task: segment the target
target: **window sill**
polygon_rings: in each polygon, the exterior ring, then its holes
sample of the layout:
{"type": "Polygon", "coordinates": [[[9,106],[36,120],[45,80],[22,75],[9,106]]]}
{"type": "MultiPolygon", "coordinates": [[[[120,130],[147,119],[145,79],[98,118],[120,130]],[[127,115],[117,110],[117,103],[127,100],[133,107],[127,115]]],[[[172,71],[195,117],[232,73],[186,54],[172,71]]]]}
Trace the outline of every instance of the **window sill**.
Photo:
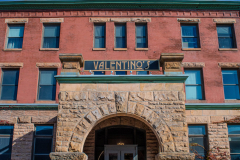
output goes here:
{"type": "Polygon", "coordinates": [[[17,101],[15,100],[0,100],[0,103],[17,103],[17,101]]]}
{"type": "Polygon", "coordinates": [[[94,48],[91,50],[96,51],[105,51],[107,49],[105,48],[94,48]]]}
{"type": "Polygon", "coordinates": [[[126,48],[114,48],[114,51],[126,51],[128,49],[126,48]]]}
{"type": "Polygon", "coordinates": [[[235,48],[219,48],[219,51],[237,51],[239,49],[235,48]]]}
{"type": "Polygon", "coordinates": [[[148,51],[148,48],[135,48],[136,51],[148,51]]]}
{"type": "Polygon", "coordinates": [[[226,100],[223,102],[228,103],[240,103],[240,100],[236,99],[237,100],[231,99],[233,100],[226,100]]]}
{"type": "Polygon", "coordinates": [[[182,48],[182,51],[201,51],[201,48],[182,48]]]}
{"type": "Polygon", "coordinates": [[[54,100],[50,101],[52,100],[44,100],[46,101],[42,100],[39,100],[34,103],[51,103],[55,104],[57,102],[54,100]]]}
{"type": "Polygon", "coordinates": [[[58,51],[60,49],[58,48],[40,48],[40,51],[58,51]]]}
{"type": "Polygon", "coordinates": [[[15,49],[3,49],[3,51],[22,51],[22,48],[17,48],[15,49]]]}
{"type": "Polygon", "coordinates": [[[186,103],[207,103],[207,101],[205,100],[186,100],[186,103]]]}

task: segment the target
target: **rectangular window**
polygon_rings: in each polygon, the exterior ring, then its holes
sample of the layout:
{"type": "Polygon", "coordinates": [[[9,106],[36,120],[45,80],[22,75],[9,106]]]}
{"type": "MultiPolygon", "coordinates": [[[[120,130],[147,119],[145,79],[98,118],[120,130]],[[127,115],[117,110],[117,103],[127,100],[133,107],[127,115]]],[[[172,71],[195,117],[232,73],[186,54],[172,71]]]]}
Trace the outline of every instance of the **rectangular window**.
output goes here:
{"type": "Polygon", "coordinates": [[[189,140],[189,148],[191,153],[197,153],[196,158],[195,156],[196,160],[199,160],[207,158],[205,157],[207,153],[206,151],[208,150],[208,146],[206,130],[206,126],[204,125],[190,125],[188,126],[189,140]]]}
{"type": "Polygon", "coordinates": [[[217,25],[217,32],[218,36],[219,48],[236,48],[234,34],[233,26],[231,25],[217,25]]]}
{"type": "Polygon", "coordinates": [[[185,82],[186,98],[188,100],[194,100],[192,99],[197,100],[195,99],[202,100],[203,98],[203,91],[202,78],[201,74],[202,76],[201,70],[199,70],[185,69],[185,74],[189,76],[185,82]]]}
{"type": "Polygon", "coordinates": [[[59,42],[60,28],[60,24],[44,24],[43,40],[43,44],[42,47],[45,48],[59,48],[59,42]]]}
{"type": "Polygon", "coordinates": [[[145,24],[136,24],[136,48],[145,48],[149,47],[147,45],[147,25],[145,24]]]}
{"type": "Polygon", "coordinates": [[[7,46],[8,49],[21,48],[22,48],[23,39],[24,29],[24,25],[8,25],[8,31],[7,46]]]}
{"type": "Polygon", "coordinates": [[[126,48],[126,24],[115,24],[115,48],[126,48]]]}
{"type": "Polygon", "coordinates": [[[55,69],[40,69],[39,72],[39,79],[38,96],[38,100],[55,100],[56,92],[56,81],[54,77],[57,73],[57,70],[55,69]]]}
{"type": "Polygon", "coordinates": [[[6,125],[2,126],[1,124],[0,129],[0,159],[3,160],[11,160],[11,154],[12,146],[13,130],[14,127],[12,126],[8,126],[6,125]]]}
{"type": "Polygon", "coordinates": [[[94,48],[105,48],[105,24],[94,24],[94,48]]]}
{"type": "Polygon", "coordinates": [[[240,125],[235,125],[235,124],[233,125],[228,125],[228,133],[229,137],[230,151],[231,159],[234,160],[240,159],[240,144],[239,146],[240,142],[240,125]]]}
{"type": "Polygon", "coordinates": [[[196,24],[181,24],[181,28],[182,40],[182,48],[200,48],[199,42],[198,25],[196,24]]]}
{"type": "Polygon", "coordinates": [[[94,71],[94,75],[105,75],[105,72],[103,71],[94,71]]]}
{"type": "Polygon", "coordinates": [[[51,151],[52,153],[53,139],[53,126],[35,126],[34,144],[33,155],[33,159],[36,160],[50,160],[50,159],[49,155],[51,151]]]}
{"type": "Polygon", "coordinates": [[[2,79],[1,96],[1,100],[16,100],[17,96],[18,85],[19,75],[19,69],[2,69],[2,79]]]}
{"type": "Polygon", "coordinates": [[[125,71],[115,71],[115,75],[127,75],[127,72],[125,71]]]}
{"type": "Polygon", "coordinates": [[[137,71],[137,75],[148,75],[148,71],[137,71]]]}
{"type": "Polygon", "coordinates": [[[225,99],[240,99],[239,95],[239,91],[238,74],[238,70],[222,70],[222,74],[223,82],[224,91],[225,99]]]}

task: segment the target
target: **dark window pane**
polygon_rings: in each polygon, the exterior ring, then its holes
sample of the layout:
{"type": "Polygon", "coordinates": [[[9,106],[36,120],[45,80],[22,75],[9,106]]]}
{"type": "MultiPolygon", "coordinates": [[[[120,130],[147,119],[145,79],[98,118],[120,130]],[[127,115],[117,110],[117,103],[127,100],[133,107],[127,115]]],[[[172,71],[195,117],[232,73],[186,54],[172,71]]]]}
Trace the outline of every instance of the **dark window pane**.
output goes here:
{"type": "Polygon", "coordinates": [[[189,134],[190,135],[206,135],[205,126],[206,125],[190,125],[188,126],[189,134]]]}
{"type": "Polygon", "coordinates": [[[39,85],[39,100],[55,100],[56,90],[56,86],[49,85],[43,86],[45,85],[41,85],[40,87],[39,85]]]}
{"type": "Polygon", "coordinates": [[[56,83],[56,81],[54,77],[57,73],[57,71],[55,70],[40,70],[40,85],[55,85],[56,83]]]}
{"type": "Polygon", "coordinates": [[[59,37],[60,31],[60,25],[44,25],[44,37],[59,37]]]}
{"type": "Polygon", "coordinates": [[[139,37],[145,37],[146,35],[146,25],[136,25],[136,36],[139,37]]]}
{"type": "Polygon", "coordinates": [[[224,87],[224,91],[225,99],[239,99],[239,86],[237,85],[225,85],[224,87]]]}
{"type": "Polygon", "coordinates": [[[95,37],[104,37],[105,35],[105,25],[104,24],[100,25],[101,24],[93,26],[95,27],[95,37]]]}
{"type": "Polygon", "coordinates": [[[238,84],[238,77],[237,70],[222,70],[223,82],[223,84],[238,84]]]}
{"type": "Polygon", "coordinates": [[[240,154],[231,154],[231,160],[240,160],[240,154]]]}
{"type": "Polygon", "coordinates": [[[232,37],[232,27],[230,26],[217,26],[217,29],[218,37],[232,37]]]}
{"type": "Polygon", "coordinates": [[[206,138],[202,137],[189,137],[189,146],[190,152],[197,152],[199,156],[196,156],[196,160],[204,159],[205,155],[206,155],[206,151],[203,149],[206,148],[206,138]],[[194,145],[195,146],[192,146],[190,145],[194,145]],[[195,145],[199,145],[200,146],[197,146],[195,145]]]}
{"type": "Polygon", "coordinates": [[[17,90],[18,86],[9,86],[7,85],[5,86],[6,85],[2,86],[1,100],[16,100],[17,94],[17,90]]]}
{"type": "MultiPolygon", "coordinates": [[[[228,134],[240,134],[240,125],[228,125],[228,134]]],[[[240,151],[239,150],[239,152],[240,152],[240,151]]]]}
{"type": "Polygon", "coordinates": [[[125,37],[126,32],[126,28],[124,23],[123,25],[116,25],[115,28],[115,36],[118,37],[125,37]]]}
{"type": "Polygon", "coordinates": [[[186,90],[186,99],[190,100],[191,99],[202,99],[202,87],[200,86],[191,86],[193,85],[189,86],[187,84],[185,88],[186,90]]]}
{"type": "Polygon", "coordinates": [[[147,48],[146,42],[146,38],[137,38],[137,48],[147,48]]]}
{"type": "Polygon", "coordinates": [[[105,75],[105,72],[103,71],[94,71],[94,75],[105,75]]]}
{"type": "Polygon", "coordinates": [[[23,38],[8,38],[8,41],[7,48],[22,48],[23,38]]]}
{"type": "Polygon", "coordinates": [[[201,71],[199,70],[185,70],[185,73],[188,77],[185,83],[186,84],[201,84],[201,71]]]}
{"type": "Polygon", "coordinates": [[[23,37],[24,31],[24,25],[9,25],[9,33],[8,37],[23,37]]]}
{"type": "Polygon", "coordinates": [[[229,137],[230,149],[230,153],[240,153],[240,144],[239,146],[240,142],[240,137],[229,137]]]}
{"type": "Polygon", "coordinates": [[[12,138],[10,137],[0,137],[0,155],[5,154],[11,154],[12,144],[12,138]]]}
{"type": "Polygon", "coordinates": [[[95,40],[94,44],[95,46],[93,47],[98,48],[105,48],[105,38],[96,38],[95,36],[95,40]]]}
{"type": "Polygon", "coordinates": [[[148,73],[148,71],[137,71],[137,75],[147,75],[148,73]]]}
{"type": "Polygon", "coordinates": [[[197,37],[197,27],[198,26],[194,25],[189,26],[191,25],[187,25],[185,26],[183,25],[181,26],[182,30],[182,36],[193,37],[197,37]]]}
{"type": "Polygon", "coordinates": [[[12,135],[13,134],[13,130],[14,126],[0,126],[0,134],[5,134],[10,135],[8,134],[12,135]]]}
{"type": "Polygon", "coordinates": [[[115,74],[118,75],[126,75],[128,73],[125,71],[116,71],[115,74]]]}
{"type": "Polygon", "coordinates": [[[50,155],[35,155],[35,156],[34,160],[51,160],[49,156],[50,155]]]}
{"type": "Polygon", "coordinates": [[[125,38],[117,37],[116,38],[116,48],[126,48],[126,39],[125,38]]]}
{"type": "Polygon", "coordinates": [[[185,48],[199,48],[198,43],[198,38],[182,38],[182,47],[185,48]]]}
{"type": "Polygon", "coordinates": [[[49,136],[53,135],[53,126],[36,126],[36,133],[34,134],[39,135],[51,135],[49,136]]]}
{"type": "Polygon", "coordinates": [[[233,41],[233,39],[231,38],[224,37],[226,38],[220,37],[222,38],[218,38],[219,44],[219,48],[234,48],[233,41]]]}
{"type": "Polygon", "coordinates": [[[51,152],[52,144],[52,138],[36,138],[35,141],[35,154],[49,154],[51,152]]]}
{"type": "Polygon", "coordinates": [[[57,37],[44,37],[43,48],[59,48],[59,38],[57,37]]]}
{"type": "Polygon", "coordinates": [[[2,84],[6,84],[17,85],[18,83],[19,74],[19,70],[10,70],[5,69],[1,70],[3,71],[3,80],[2,84]]]}
{"type": "Polygon", "coordinates": [[[6,154],[1,155],[0,153],[0,159],[3,160],[11,160],[11,154],[8,154],[4,155],[6,154]]]}

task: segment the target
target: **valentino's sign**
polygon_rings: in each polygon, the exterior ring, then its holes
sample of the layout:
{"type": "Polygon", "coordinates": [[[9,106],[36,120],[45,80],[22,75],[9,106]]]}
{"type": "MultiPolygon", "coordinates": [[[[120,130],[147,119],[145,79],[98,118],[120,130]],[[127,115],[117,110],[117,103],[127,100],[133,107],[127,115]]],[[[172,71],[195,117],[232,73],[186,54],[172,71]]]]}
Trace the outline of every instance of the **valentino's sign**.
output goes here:
{"type": "Polygon", "coordinates": [[[112,71],[128,71],[128,70],[144,71],[159,70],[159,60],[119,60],[99,61],[93,61],[89,60],[91,61],[84,61],[84,70],[88,70],[105,71],[107,70],[112,71]]]}

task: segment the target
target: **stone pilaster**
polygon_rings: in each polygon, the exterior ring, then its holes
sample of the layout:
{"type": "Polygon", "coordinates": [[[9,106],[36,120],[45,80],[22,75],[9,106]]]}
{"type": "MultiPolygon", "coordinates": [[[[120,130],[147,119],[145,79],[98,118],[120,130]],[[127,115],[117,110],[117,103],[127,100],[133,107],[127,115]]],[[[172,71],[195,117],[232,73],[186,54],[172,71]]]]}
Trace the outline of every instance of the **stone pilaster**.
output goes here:
{"type": "Polygon", "coordinates": [[[181,67],[182,61],[184,57],[184,54],[182,53],[162,53],[160,57],[160,63],[163,69],[164,73],[165,74],[169,72],[177,72],[182,73],[182,71],[181,67]]]}

